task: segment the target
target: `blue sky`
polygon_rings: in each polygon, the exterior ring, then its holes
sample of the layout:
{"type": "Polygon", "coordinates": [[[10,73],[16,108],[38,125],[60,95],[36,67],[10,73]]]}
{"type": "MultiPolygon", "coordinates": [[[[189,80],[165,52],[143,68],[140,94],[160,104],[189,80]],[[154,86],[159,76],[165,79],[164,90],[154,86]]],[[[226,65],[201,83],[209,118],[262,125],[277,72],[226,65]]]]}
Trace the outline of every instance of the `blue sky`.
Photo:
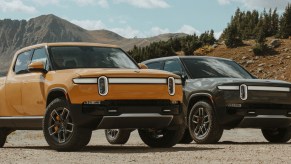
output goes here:
{"type": "Polygon", "coordinates": [[[0,0],[0,19],[8,18],[13,19],[28,19],[46,14],[53,14],[65,19],[86,29],[90,30],[105,29],[113,31],[125,37],[131,38],[134,37],[146,37],[153,36],[164,33],[175,32],[182,32],[190,34],[196,33],[199,34],[207,30],[213,29],[218,37],[226,26],[234,12],[239,7],[243,10],[249,10],[256,9],[261,11],[265,8],[278,8],[279,12],[282,12],[287,4],[291,2],[291,0],[44,0],[0,0]]]}

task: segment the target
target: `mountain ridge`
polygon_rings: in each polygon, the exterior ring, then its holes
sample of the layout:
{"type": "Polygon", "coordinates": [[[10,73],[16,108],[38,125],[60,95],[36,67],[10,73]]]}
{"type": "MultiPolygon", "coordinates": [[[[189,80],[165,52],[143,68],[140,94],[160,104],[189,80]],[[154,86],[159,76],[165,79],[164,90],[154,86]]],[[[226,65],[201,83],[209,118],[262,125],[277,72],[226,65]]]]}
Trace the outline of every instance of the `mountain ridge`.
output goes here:
{"type": "Polygon", "coordinates": [[[0,38],[1,42],[0,47],[0,72],[6,72],[16,51],[24,47],[40,43],[49,42],[94,42],[112,44],[118,45],[126,51],[132,49],[134,45],[141,46],[146,46],[153,42],[160,41],[165,41],[173,37],[181,37],[187,35],[182,33],[172,34],[164,34],[152,37],[146,38],[125,38],[111,31],[103,29],[104,30],[95,30],[91,31],[85,29],[66,20],[52,14],[43,15],[27,20],[14,20],[8,19],[0,20],[0,38]]]}

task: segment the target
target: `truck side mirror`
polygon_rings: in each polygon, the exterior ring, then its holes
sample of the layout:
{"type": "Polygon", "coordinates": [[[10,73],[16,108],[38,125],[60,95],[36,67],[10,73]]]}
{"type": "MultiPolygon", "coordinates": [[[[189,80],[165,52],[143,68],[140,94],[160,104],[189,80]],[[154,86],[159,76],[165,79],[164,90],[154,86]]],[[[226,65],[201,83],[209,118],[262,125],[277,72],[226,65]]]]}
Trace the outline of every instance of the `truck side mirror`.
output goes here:
{"type": "Polygon", "coordinates": [[[144,64],[142,63],[138,63],[139,68],[142,69],[148,69],[148,67],[144,64]]]}
{"type": "Polygon", "coordinates": [[[177,71],[174,71],[173,73],[181,77],[182,83],[184,85],[186,81],[187,77],[185,74],[177,71]]]}
{"type": "Polygon", "coordinates": [[[31,72],[36,72],[47,73],[47,70],[46,70],[44,65],[43,62],[38,61],[36,62],[32,62],[32,63],[28,65],[28,70],[31,72]]]}

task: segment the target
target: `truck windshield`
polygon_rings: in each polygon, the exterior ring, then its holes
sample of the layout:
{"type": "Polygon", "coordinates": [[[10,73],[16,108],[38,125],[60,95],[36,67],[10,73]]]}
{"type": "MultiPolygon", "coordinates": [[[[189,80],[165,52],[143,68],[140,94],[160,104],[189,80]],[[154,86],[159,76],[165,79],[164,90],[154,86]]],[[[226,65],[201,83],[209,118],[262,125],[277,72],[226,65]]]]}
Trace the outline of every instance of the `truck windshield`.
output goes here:
{"type": "Polygon", "coordinates": [[[251,79],[254,77],[249,73],[243,68],[235,62],[233,61],[220,59],[212,58],[184,58],[182,60],[186,66],[192,78],[227,78],[225,77],[236,78],[251,79]]]}
{"type": "Polygon", "coordinates": [[[138,69],[137,65],[119,48],[102,47],[86,46],[67,46],[61,47],[58,46],[54,47],[49,47],[49,51],[53,65],[55,70],[67,69],[84,68],[117,68],[134,69],[138,69]]]}

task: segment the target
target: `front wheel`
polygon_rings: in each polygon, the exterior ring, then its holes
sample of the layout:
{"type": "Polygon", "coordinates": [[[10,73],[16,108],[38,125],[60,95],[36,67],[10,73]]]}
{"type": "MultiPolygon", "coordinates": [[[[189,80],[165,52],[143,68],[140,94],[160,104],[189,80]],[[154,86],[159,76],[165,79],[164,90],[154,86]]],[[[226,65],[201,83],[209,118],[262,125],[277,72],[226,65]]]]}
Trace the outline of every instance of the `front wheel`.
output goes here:
{"type": "Polygon", "coordinates": [[[107,141],[111,144],[123,144],[127,143],[127,142],[129,139],[131,132],[131,130],[115,129],[107,129],[105,130],[105,134],[107,141]]]}
{"type": "Polygon", "coordinates": [[[57,98],[50,103],[47,108],[43,122],[43,130],[44,136],[46,140],[50,147],[58,151],[76,151],[81,149],[88,144],[91,138],[92,132],[91,130],[82,128],[75,125],[75,121],[70,112],[68,102],[63,98],[57,98]]]}
{"type": "Polygon", "coordinates": [[[158,148],[167,148],[171,147],[175,145],[180,141],[183,136],[184,130],[185,130],[184,127],[180,127],[176,130],[172,130],[164,129],[159,130],[153,129],[140,129],[138,130],[140,137],[145,144],[151,147],[158,148]]]}
{"type": "Polygon", "coordinates": [[[212,105],[206,101],[200,101],[196,103],[195,103],[190,112],[188,119],[189,132],[195,142],[199,144],[210,144],[217,143],[220,139],[223,133],[223,129],[221,127],[218,122],[215,114],[213,110],[212,105]]]}
{"type": "Polygon", "coordinates": [[[10,133],[14,131],[14,130],[9,129],[5,128],[0,128],[0,148],[1,148],[5,145],[7,137],[10,133]]]}
{"type": "Polygon", "coordinates": [[[291,127],[287,128],[283,128],[267,129],[262,129],[262,133],[265,139],[270,142],[273,143],[284,143],[288,142],[291,138],[291,127]]]}

